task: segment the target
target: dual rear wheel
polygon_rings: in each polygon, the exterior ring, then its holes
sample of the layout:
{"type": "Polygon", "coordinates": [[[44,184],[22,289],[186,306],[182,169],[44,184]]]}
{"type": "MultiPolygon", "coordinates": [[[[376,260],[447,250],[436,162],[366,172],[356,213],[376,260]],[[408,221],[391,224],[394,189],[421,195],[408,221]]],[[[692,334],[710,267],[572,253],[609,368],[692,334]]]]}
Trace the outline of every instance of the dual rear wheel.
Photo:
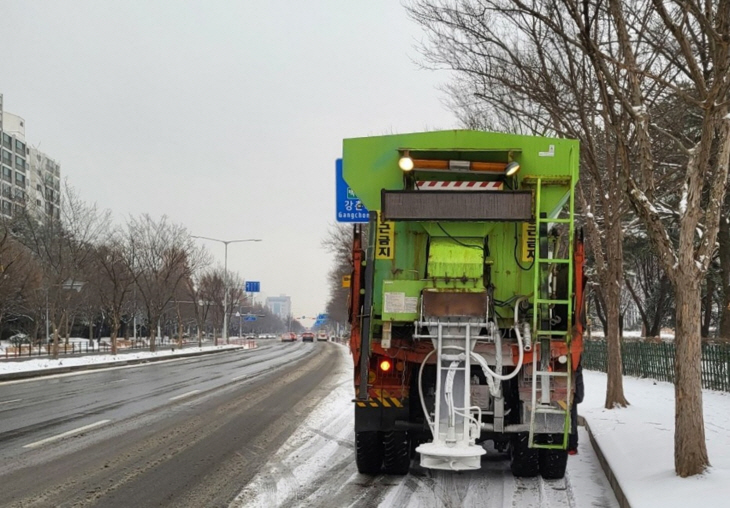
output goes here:
{"type": "Polygon", "coordinates": [[[358,470],[361,474],[376,475],[381,473],[396,475],[406,475],[410,469],[411,455],[411,443],[407,432],[401,431],[391,431],[385,432],[371,431],[356,432],[355,440],[356,444],[356,461],[358,470]]]}
{"type": "MultiPolygon", "coordinates": [[[[535,477],[539,474],[546,480],[562,479],[565,474],[567,463],[568,454],[567,450],[557,449],[534,449],[528,447],[528,433],[519,433],[512,437],[510,449],[510,467],[514,477],[535,477]]],[[[555,436],[547,435],[546,444],[562,442],[562,436],[555,436]]]]}

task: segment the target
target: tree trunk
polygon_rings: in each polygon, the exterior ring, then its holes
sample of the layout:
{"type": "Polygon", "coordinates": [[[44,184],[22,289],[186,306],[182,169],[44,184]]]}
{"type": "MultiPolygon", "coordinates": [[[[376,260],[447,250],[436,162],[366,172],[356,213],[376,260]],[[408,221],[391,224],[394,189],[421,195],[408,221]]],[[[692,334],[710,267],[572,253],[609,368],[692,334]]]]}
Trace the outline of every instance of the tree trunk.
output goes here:
{"type": "Polygon", "coordinates": [[[180,311],[180,307],[178,303],[176,307],[177,308],[178,328],[178,348],[182,349],[183,345],[183,326],[182,317],[180,311]]]}
{"type": "MultiPolygon", "coordinates": [[[[721,274],[723,302],[720,311],[720,322],[718,336],[726,339],[730,339],[730,218],[726,214],[720,221],[718,236],[719,247],[718,252],[720,263],[720,270],[721,274]]],[[[725,208],[726,213],[730,211],[730,198],[727,198],[725,208]]]]}
{"type": "Polygon", "coordinates": [[[702,318],[701,331],[701,337],[705,338],[709,337],[709,331],[711,322],[714,299],[715,286],[712,274],[708,271],[706,275],[706,293],[704,299],[704,313],[702,318]]]}
{"type": "Polygon", "coordinates": [[[625,397],[623,387],[623,376],[621,346],[620,303],[620,291],[621,287],[620,278],[607,282],[604,293],[604,301],[606,313],[606,320],[608,327],[606,331],[607,357],[607,387],[605,403],[605,409],[611,409],[618,407],[625,407],[629,405],[625,397]]]}
{"type": "Polygon", "coordinates": [[[703,473],[709,462],[705,440],[701,382],[701,339],[700,335],[701,297],[700,284],[696,277],[676,273],[675,285],[676,307],[675,358],[675,446],[674,450],[675,470],[679,476],[686,477],[703,473]]]}
{"type": "Polygon", "coordinates": [[[670,285],[670,282],[666,275],[662,274],[660,281],[660,286],[659,295],[657,299],[657,304],[652,325],[650,329],[649,335],[653,337],[661,337],[661,325],[670,299],[668,294],[670,285]]]}
{"type": "Polygon", "coordinates": [[[607,322],[603,310],[605,306],[600,288],[596,288],[593,293],[596,310],[596,314],[598,317],[602,327],[604,333],[604,337],[607,337],[607,322]]]}
{"type": "Polygon", "coordinates": [[[58,359],[59,353],[59,332],[57,324],[54,322],[51,323],[53,330],[53,339],[52,356],[53,360],[58,359]]]}
{"type": "Polygon", "coordinates": [[[117,352],[117,339],[120,320],[117,314],[113,314],[111,321],[111,354],[116,356],[117,352]]]}
{"type": "Polygon", "coordinates": [[[157,323],[157,319],[150,319],[149,322],[148,332],[149,340],[149,344],[150,352],[156,352],[156,332],[157,332],[156,328],[155,323],[157,323]]]}
{"type": "Polygon", "coordinates": [[[603,280],[602,294],[607,326],[606,334],[607,352],[607,388],[605,404],[606,409],[629,406],[624,394],[621,344],[623,325],[621,313],[621,293],[624,281],[623,266],[623,238],[620,219],[608,220],[609,225],[604,242],[606,255],[606,268],[603,280]]]}
{"type": "Polygon", "coordinates": [[[65,344],[68,345],[69,343],[70,333],[69,318],[67,314],[64,324],[65,325],[64,330],[65,344]]]}

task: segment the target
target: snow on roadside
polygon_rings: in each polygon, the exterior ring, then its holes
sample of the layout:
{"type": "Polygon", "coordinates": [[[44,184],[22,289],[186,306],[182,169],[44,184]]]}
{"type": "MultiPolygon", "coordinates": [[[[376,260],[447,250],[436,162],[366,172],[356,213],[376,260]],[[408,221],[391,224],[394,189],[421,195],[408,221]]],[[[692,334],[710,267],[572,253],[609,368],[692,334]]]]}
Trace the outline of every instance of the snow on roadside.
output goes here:
{"type": "Polygon", "coordinates": [[[674,473],[674,386],[670,383],[624,376],[624,392],[630,404],[628,408],[608,410],[604,408],[606,388],[606,374],[593,371],[584,371],[586,395],[583,403],[578,406],[579,414],[585,417],[600,447],[616,476],[631,506],[639,508],[661,508],[694,506],[700,503],[704,506],[727,506],[730,498],[730,422],[727,416],[730,412],[730,393],[703,390],[703,398],[706,441],[711,466],[705,474],[683,479],[674,473]]]}
{"type": "MultiPolygon", "coordinates": [[[[333,476],[344,474],[348,477],[357,474],[352,457],[353,448],[352,405],[352,361],[346,348],[338,348],[345,359],[340,365],[346,366],[338,372],[329,395],[316,407],[286,442],[268,461],[254,478],[231,503],[231,507],[271,508],[306,498],[314,505],[328,506],[328,490],[318,488],[325,481],[329,484],[333,476]]],[[[349,478],[343,478],[342,486],[349,478]]]]}
{"type": "Polygon", "coordinates": [[[155,352],[145,351],[140,351],[132,353],[124,353],[116,355],[106,354],[91,354],[83,356],[73,357],[63,356],[56,360],[46,357],[42,358],[22,360],[18,359],[0,360],[0,374],[31,371],[41,371],[54,368],[87,365],[103,363],[125,362],[130,360],[154,358],[174,357],[194,352],[200,352],[227,349],[239,349],[243,346],[235,345],[221,345],[217,346],[191,347],[172,351],[170,347],[155,352]]]}

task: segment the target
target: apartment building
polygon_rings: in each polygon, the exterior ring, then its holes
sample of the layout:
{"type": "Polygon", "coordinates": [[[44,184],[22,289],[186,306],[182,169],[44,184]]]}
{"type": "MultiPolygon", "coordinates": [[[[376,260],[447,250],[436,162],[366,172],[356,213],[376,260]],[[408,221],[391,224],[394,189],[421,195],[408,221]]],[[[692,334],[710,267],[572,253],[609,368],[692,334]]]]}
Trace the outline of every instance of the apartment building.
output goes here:
{"type": "Polygon", "coordinates": [[[3,94],[0,95],[0,214],[10,218],[24,208],[38,217],[60,217],[60,166],[57,162],[38,150],[27,145],[25,134],[25,121],[22,117],[5,111],[3,103],[3,94]]]}

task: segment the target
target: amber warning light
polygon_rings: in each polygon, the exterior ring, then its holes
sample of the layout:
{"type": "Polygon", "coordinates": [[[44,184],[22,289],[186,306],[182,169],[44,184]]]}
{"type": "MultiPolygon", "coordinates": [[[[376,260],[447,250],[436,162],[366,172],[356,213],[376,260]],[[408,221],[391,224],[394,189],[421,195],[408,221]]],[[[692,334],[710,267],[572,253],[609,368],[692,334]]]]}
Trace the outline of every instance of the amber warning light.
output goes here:
{"type": "Polygon", "coordinates": [[[388,372],[390,370],[392,365],[390,361],[386,359],[380,362],[380,367],[381,371],[386,372],[388,372]]]}

